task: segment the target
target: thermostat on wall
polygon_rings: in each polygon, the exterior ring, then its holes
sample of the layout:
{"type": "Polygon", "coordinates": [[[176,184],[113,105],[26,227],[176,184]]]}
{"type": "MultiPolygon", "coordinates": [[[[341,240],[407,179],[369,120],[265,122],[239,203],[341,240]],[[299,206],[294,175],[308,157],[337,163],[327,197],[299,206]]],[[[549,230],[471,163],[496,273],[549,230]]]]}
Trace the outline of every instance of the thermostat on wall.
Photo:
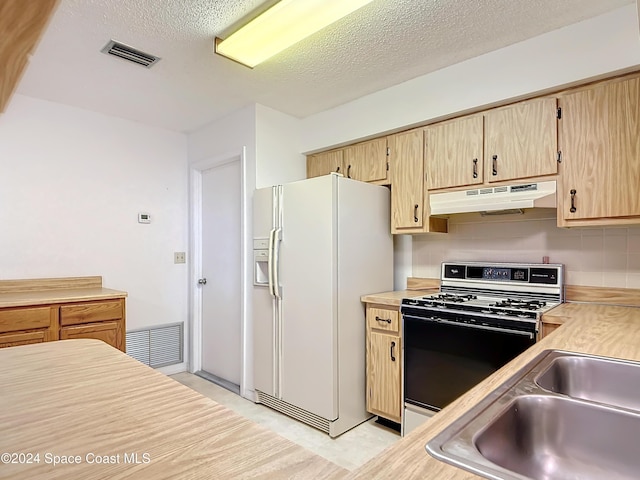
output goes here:
{"type": "Polygon", "coordinates": [[[147,224],[151,223],[151,218],[150,214],[146,213],[139,213],[138,216],[138,222],[141,223],[147,224]]]}

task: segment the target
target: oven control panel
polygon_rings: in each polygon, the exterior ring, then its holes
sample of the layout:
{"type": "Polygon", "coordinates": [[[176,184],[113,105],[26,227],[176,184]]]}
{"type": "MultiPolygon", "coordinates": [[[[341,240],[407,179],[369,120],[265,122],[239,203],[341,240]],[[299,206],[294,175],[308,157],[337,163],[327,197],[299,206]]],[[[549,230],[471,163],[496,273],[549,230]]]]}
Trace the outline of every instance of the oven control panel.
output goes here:
{"type": "Polygon", "coordinates": [[[443,263],[442,270],[442,276],[443,280],[449,279],[454,280],[470,280],[494,282],[511,282],[523,284],[541,284],[553,286],[557,286],[561,285],[562,279],[562,265],[558,264],[492,264],[470,263],[443,263]]]}

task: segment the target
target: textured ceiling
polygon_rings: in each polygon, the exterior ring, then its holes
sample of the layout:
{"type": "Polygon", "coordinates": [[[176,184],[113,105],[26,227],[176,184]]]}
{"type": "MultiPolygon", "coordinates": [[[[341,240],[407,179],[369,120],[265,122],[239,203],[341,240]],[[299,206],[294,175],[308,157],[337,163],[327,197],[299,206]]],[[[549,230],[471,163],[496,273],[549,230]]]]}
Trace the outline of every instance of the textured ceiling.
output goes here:
{"type": "Polygon", "coordinates": [[[18,89],[19,93],[122,117],[173,130],[188,132],[253,102],[259,103],[298,117],[306,116],[464,60],[600,14],[634,2],[629,0],[377,0],[251,70],[212,53],[212,39],[259,6],[265,0],[61,0],[60,5],[35,53],[18,89]],[[153,68],[146,69],[101,53],[101,49],[112,38],[163,58],[153,68]]]}

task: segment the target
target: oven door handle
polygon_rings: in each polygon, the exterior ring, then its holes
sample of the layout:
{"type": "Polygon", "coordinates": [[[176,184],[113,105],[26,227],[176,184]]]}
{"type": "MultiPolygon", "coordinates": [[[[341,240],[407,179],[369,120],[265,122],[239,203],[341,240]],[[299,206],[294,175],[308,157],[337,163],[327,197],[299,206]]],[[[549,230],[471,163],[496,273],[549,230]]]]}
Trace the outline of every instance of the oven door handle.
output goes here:
{"type": "Polygon", "coordinates": [[[404,315],[405,318],[409,318],[420,321],[425,321],[433,323],[441,323],[456,326],[500,332],[522,336],[526,336],[530,339],[534,339],[535,335],[531,332],[527,332],[516,330],[501,328],[487,326],[481,325],[469,324],[461,322],[454,322],[446,320],[439,319],[418,317],[409,315],[404,315]]]}

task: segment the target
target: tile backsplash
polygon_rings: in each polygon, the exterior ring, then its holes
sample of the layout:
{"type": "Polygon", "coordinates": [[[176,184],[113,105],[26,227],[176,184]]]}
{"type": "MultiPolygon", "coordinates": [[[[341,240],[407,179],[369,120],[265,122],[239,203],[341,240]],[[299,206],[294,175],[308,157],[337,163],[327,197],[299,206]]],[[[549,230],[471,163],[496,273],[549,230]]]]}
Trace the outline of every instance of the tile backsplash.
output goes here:
{"type": "Polygon", "coordinates": [[[482,217],[478,214],[455,215],[449,220],[449,234],[432,234],[413,237],[412,254],[412,275],[417,277],[440,278],[440,262],[461,260],[470,261],[519,262],[541,263],[544,256],[548,256],[550,263],[561,263],[565,265],[565,284],[577,285],[640,288],[640,226],[596,228],[557,228],[555,211],[537,210],[521,215],[492,216],[482,217]]]}

